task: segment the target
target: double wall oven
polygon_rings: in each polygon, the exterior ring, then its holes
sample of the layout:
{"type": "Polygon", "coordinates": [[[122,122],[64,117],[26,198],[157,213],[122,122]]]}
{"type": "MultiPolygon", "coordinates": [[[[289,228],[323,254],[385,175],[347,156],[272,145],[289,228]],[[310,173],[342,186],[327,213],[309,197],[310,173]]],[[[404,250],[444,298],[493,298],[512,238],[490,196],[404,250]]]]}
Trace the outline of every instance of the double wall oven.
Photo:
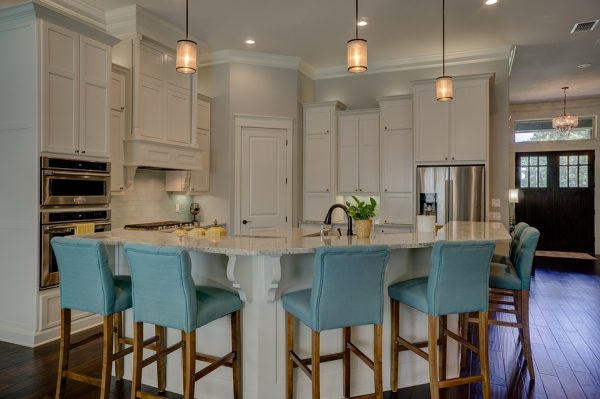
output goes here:
{"type": "Polygon", "coordinates": [[[74,235],[78,223],[94,223],[96,232],[108,231],[111,227],[110,214],[110,163],[41,157],[40,233],[41,237],[40,248],[41,252],[40,269],[40,288],[44,289],[58,285],[59,281],[57,262],[50,243],[52,237],[74,235]]]}

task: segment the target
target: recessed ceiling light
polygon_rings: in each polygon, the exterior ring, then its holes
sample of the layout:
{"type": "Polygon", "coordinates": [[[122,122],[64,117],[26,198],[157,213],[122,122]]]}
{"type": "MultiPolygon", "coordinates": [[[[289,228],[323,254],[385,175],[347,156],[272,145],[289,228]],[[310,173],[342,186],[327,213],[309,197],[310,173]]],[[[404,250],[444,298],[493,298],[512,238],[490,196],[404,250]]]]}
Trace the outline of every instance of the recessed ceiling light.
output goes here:
{"type": "Polygon", "coordinates": [[[360,20],[357,24],[358,26],[363,27],[368,25],[368,22],[364,19],[360,20]]]}
{"type": "Polygon", "coordinates": [[[486,0],[485,3],[485,5],[491,5],[496,4],[498,0],[486,0]]]}
{"type": "Polygon", "coordinates": [[[250,45],[255,44],[255,41],[252,39],[247,39],[245,42],[245,43],[250,45]]]}
{"type": "Polygon", "coordinates": [[[585,63],[581,64],[577,66],[579,69],[583,69],[591,67],[593,65],[590,63],[585,63]]]}

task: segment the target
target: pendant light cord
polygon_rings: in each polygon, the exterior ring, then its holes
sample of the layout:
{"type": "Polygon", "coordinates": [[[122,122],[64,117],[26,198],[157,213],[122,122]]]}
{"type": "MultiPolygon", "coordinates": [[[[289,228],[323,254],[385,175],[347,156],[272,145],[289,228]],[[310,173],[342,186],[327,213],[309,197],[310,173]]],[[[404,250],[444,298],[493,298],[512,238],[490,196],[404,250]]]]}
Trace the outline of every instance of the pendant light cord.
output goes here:
{"type": "Polygon", "coordinates": [[[567,88],[563,88],[564,92],[563,114],[564,115],[566,116],[566,92],[567,88]]]}
{"type": "Polygon", "coordinates": [[[355,13],[355,27],[356,39],[358,39],[358,0],[356,0],[355,13]]]}
{"type": "Polygon", "coordinates": [[[189,7],[188,0],[186,0],[186,41],[188,38],[188,31],[189,15],[188,17],[189,7]]]}
{"type": "Polygon", "coordinates": [[[443,71],[442,75],[444,76],[446,75],[445,72],[445,0],[442,0],[442,9],[443,13],[442,17],[443,21],[442,20],[443,38],[443,55],[442,53],[443,59],[443,71]]]}

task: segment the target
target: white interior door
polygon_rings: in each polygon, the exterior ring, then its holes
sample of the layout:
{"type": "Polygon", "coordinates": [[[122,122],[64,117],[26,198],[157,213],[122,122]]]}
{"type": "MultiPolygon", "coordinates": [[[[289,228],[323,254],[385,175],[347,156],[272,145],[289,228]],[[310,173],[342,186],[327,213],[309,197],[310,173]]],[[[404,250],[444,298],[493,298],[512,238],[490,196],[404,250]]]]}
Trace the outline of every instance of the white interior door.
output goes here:
{"type": "Polygon", "coordinates": [[[285,129],[241,126],[241,195],[240,199],[241,233],[246,234],[260,233],[267,234],[271,231],[275,233],[277,228],[288,226],[288,220],[291,216],[288,204],[288,184],[291,184],[291,176],[288,176],[288,159],[286,144],[288,131],[285,129]]]}

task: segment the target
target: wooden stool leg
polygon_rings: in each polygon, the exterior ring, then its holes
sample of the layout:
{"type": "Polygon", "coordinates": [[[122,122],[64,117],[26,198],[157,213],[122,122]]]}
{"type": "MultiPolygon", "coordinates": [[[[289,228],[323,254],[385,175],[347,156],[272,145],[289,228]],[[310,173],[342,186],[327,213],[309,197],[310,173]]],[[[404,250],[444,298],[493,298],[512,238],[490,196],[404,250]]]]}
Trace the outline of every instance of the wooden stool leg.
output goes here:
{"type": "Polygon", "coordinates": [[[231,333],[232,351],[236,353],[232,361],[233,383],[233,395],[234,399],[239,399],[241,390],[240,389],[240,363],[241,357],[239,345],[240,324],[241,320],[241,313],[239,310],[231,314],[231,333]]]}
{"type": "Polygon", "coordinates": [[[186,370],[187,376],[185,380],[186,384],[184,387],[184,399],[194,399],[195,379],[196,347],[196,331],[195,331],[185,333],[185,348],[186,366],[186,370]]]}
{"type": "Polygon", "coordinates": [[[439,326],[440,330],[439,334],[440,344],[440,350],[441,354],[440,359],[440,371],[439,375],[441,380],[446,380],[447,362],[447,336],[446,332],[447,326],[447,315],[439,316],[439,326]]]}
{"type": "MultiPolygon", "coordinates": [[[[123,337],[123,318],[121,312],[118,312],[113,315],[113,320],[115,332],[114,337],[114,354],[120,351],[125,347],[120,341],[123,337]]],[[[122,380],[124,372],[124,357],[115,360],[115,376],[116,380],[122,380]]]]}
{"type": "Polygon", "coordinates": [[[290,313],[286,312],[286,399],[293,399],[293,364],[291,356],[291,352],[293,351],[294,331],[294,317],[290,313]]]}
{"type": "Polygon", "coordinates": [[[398,366],[399,358],[398,345],[396,340],[399,335],[399,302],[391,298],[391,367],[391,388],[392,392],[396,392],[398,388],[398,366]]]}
{"type": "Polygon", "coordinates": [[[113,350],[113,339],[114,335],[113,326],[113,315],[104,316],[103,329],[103,351],[102,368],[101,387],[100,399],[108,399],[110,395],[110,389],[112,372],[113,350]]]}
{"type": "MultiPolygon", "coordinates": [[[[166,355],[158,356],[156,363],[157,371],[157,387],[159,392],[162,393],[166,390],[166,355]]],[[[165,327],[159,326],[155,326],[155,334],[158,338],[156,344],[156,353],[166,348],[166,331],[165,327]]]]}
{"type": "Polygon", "coordinates": [[[482,388],[484,399],[491,399],[491,393],[490,380],[489,367],[488,344],[488,312],[479,312],[479,321],[478,325],[479,333],[479,349],[481,373],[483,377],[482,388]]]}
{"type": "MultiPolygon", "coordinates": [[[[469,317],[469,313],[459,314],[459,321],[460,331],[461,335],[464,340],[468,341],[468,333],[469,323],[468,321],[469,317]]],[[[460,357],[460,364],[461,368],[466,367],[467,355],[467,347],[464,345],[460,345],[461,354],[460,357]]]]}
{"type": "Polygon", "coordinates": [[[188,374],[186,368],[187,364],[186,355],[185,343],[186,339],[185,332],[181,330],[181,341],[184,342],[184,347],[183,345],[181,353],[182,363],[183,385],[184,389],[186,386],[186,379],[188,374]]]}
{"type": "Polygon", "coordinates": [[[350,385],[351,377],[351,352],[347,343],[351,342],[351,328],[346,326],[343,330],[343,346],[344,344],[343,353],[343,366],[344,368],[343,372],[344,384],[344,398],[350,398],[351,394],[351,383],[350,385]]]}
{"type": "Polygon", "coordinates": [[[438,348],[437,344],[438,336],[437,331],[438,323],[438,316],[428,315],[428,353],[429,361],[430,395],[431,399],[439,399],[438,372],[438,367],[437,354],[438,348]]]}
{"type": "Polygon", "coordinates": [[[57,383],[55,398],[57,399],[61,399],[65,397],[65,390],[66,378],[64,374],[68,369],[70,346],[71,322],[71,309],[61,309],[61,331],[60,344],[58,370],[57,383]]]}
{"type": "Polygon", "coordinates": [[[320,399],[320,332],[312,331],[312,399],[320,399]]]}
{"type": "Polygon", "coordinates": [[[131,384],[131,399],[136,399],[137,393],[141,388],[142,367],[143,355],[143,323],[139,322],[135,322],[134,325],[133,357],[132,383],[131,384]]]}
{"type": "Polygon", "coordinates": [[[533,359],[531,347],[529,324],[529,291],[525,290],[519,291],[519,299],[515,299],[520,302],[520,317],[522,325],[522,343],[524,355],[527,362],[528,372],[529,370],[530,379],[534,380],[535,376],[533,359]]]}
{"type": "Polygon", "coordinates": [[[374,324],[374,374],[375,396],[376,399],[383,399],[382,371],[382,324],[374,324]]]}

